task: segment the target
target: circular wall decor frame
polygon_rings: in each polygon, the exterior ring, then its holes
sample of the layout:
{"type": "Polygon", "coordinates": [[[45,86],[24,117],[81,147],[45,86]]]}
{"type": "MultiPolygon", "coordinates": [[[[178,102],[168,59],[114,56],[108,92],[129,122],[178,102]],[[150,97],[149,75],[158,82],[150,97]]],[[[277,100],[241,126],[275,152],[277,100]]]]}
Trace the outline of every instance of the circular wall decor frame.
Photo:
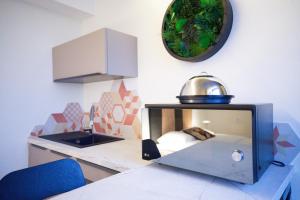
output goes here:
{"type": "Polygon", "coordinates": [[[233,16],[232,8],[229,0],[173,0],[165,13],[162,28],[162,35],[163,43],[169,54],[178,59],[191,62],[197,62],[205,60],[214,55],[217,51],[221,49],[228,37],[232,28],[233,16]]]}

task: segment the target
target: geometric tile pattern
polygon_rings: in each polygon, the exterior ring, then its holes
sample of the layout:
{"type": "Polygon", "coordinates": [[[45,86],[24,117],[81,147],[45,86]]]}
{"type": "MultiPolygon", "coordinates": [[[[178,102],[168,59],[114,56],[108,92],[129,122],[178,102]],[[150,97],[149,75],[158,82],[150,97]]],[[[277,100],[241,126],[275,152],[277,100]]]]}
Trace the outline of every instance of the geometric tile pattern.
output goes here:
{"type": "Polygon", "coordinates": [[[138,113],[141,106],[141,102],[139,97],[135,91],[131,91],[126,89],[123,79],[121,82],[115,81],[113,86],[112,91],[103,93],[96,107],[94,122],[94,132],[104,134],[122,137],[125,138],[140,138],[141,136],[140,120],[138,118],[138,113]]]}
{"type": "Polygon", "coordinates": [[[135,117],[138,112],[140,107],[141,107],[141,103],[139,97],[132,92],[131,92],[126,96],[125,96],[123,100],[124,104],[125,112],[126,113],[125,120],[125,124],[128,125],[132,125],[133,122],[135,117]]]}
{"type": "Polygon", "coordinates": [[[100,101],[99,102],[99,107],[100,105],[99,110],[100,108],[99,112],[101,109],[101,114],[103,115],[107,115],[112,110],[113,106],[113,98],[111,93],[109,92],[105,92],[101,97],[100,101]]]}
{"type": "Polygon", "coordinates": [[[43,130],[44,126],[42,125],[39,125],[35,126],[31,132],[31,135],[34,136],[38,136],[43,135],[43,130]]]}
{"type": "Polygon", "coordinates": [[[127,97],[126,95],[123,100],[125,105],[124,104],[126,113],[131,114],[135,114],[139,111],[139,107],[141,106],[140,104],[139,97],[132,92],[130,92],[127,97]]]}
{"type": "Polygon", "coordinates": [[[123,123],[125,114],[124,108],[123,108],[122,104],[115,104],[113,107],[112,111],[112,115],[114,123],[123,123]]]}
{"type": "Polygon", "coordinates": [[[286,164],[290,164],[298,153],[299,153],[300,149],[300,140],[296,133],[294,131],[289,124],[285,123],[274,123],[273,138],[273,151],[275,159],[276,160],[284,162],[286,164]]]}
{"type": "Polygon", "coordinates": [[[48,118],[45,124],[43,125],[35,126],[30,135],[37,136],[48,134],[53,134],[57,133],[70,132],[82,130],[86,124],[86,115],[83,111],[79,103],[68,103],[65,108],[63,112],[64,113],[52,113],[48,118]]]}
{"type": "Polygon", "coordinates": [[[84,115],[84,113],[79,103],[68,103],[66,107],[63,112],[63,114],[68,122],[68,126],[67,127],[68,131],[66,132],[73,131],[79,131],[82,127],[82,122],[84,115]]]}
{"type": "Polygon", "coordinates": [[[46,134],[53,134],[58,133],[67,132],[68,126],[68,122],[64,115],[61,113],[54,113],[50,115],[45,124],[43,129],[43,133],[46,134]]]}
{"type": "MultiPolygon", "coordinates": [[[[114,81],[111,91],[103,93],[99,101],[94,104],[95,109],[94,118],[94,124],[93,128],[95,133],[98,133],[126,138],[141,138],[141,124],[138,115],[141,105],[140,97],[137,95],[136,91],[127,90],[127,89],[123,80],[121,81],[114,81]]],[[[89,113],[84,113],[79,103],[68,103],[62,113],[52,113],[44,125],[37,126],[32,130],[31,135],[38,136],[44,134],[52,134],[57,133],[78,131],[89,126],[89,113]]]]}
{"type": "Polygon", "coordinates": [[[63,113],[65,117],[68,121],[72,121],[76,122],[81,120],[83,116],[84,113],[83,112],[79,103],[68,103],[66,107],[63,112],[63,113]]]}
{"type": "Polygon", "coordinates": [[[118,88],[118,92],[122,100],[127,96],[128,96],[130,91],[127,91],[127,90],[123,81],[122,81],[119,87],[118,88]]]}
{"type": "Polygon", "coordinates": [[[67,119],[66,118],[63,114],[59,113],[53,113],[52,116],[57,123],[67,123],[67,119]]]}

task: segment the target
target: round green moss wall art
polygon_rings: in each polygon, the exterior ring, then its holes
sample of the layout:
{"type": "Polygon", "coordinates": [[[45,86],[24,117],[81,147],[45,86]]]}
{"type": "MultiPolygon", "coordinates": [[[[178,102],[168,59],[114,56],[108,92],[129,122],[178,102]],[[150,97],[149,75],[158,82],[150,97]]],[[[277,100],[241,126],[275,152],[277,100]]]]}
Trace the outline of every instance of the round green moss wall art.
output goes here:
{"type": "Polygon", "coordinates": [[[174,0],[170,5],[167,10],[164,17],[162,29],[162,37],[164,45],[169,53],[176,58],[181,60],[193,62],[203,61],[216,53],[225,43],[230,33],[233,19],[232,8],[228,0],[174,0]]]}

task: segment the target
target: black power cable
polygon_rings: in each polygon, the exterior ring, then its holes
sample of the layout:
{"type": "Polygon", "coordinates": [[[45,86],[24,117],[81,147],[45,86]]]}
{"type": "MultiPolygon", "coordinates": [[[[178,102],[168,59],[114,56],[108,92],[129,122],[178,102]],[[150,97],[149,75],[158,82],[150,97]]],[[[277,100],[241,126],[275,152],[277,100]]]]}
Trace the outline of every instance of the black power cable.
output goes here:
{"type": "Polygon", "coordinates": [[[273,159],[272,164],[279,167],[285,167],[286,166],[283,162],[274,160],[273,159]]]}

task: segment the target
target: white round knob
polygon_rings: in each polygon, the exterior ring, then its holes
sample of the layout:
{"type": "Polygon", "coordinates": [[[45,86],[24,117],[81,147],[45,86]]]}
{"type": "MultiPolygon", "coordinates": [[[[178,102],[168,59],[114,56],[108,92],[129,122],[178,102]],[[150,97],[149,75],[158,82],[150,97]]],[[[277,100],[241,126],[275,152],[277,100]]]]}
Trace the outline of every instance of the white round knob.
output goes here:
{"type": "Polygon", "coordinates": [[[239,162],[243,160],[244,158],[244,153],[240,150],[234,150],[232,154],[232,158],[234,161],[239,162]]]}

